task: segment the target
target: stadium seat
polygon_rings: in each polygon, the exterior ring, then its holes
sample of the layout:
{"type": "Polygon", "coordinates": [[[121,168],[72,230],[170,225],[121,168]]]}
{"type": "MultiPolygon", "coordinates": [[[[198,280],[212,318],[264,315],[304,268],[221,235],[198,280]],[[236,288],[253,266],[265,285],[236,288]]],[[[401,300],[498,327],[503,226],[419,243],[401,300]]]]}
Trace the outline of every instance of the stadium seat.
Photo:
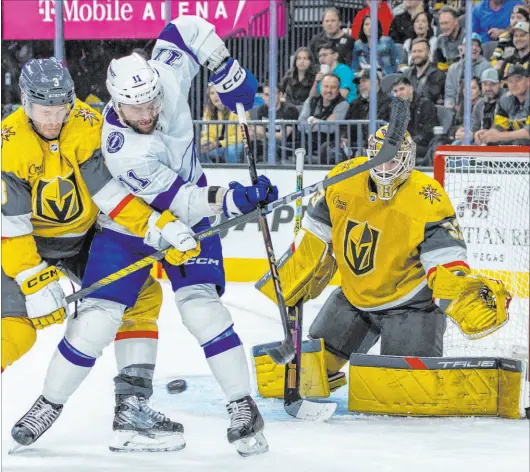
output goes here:
{"type": "Polygon", "coordinates": [[[494,51],[498,44],[498,41],[489,41],[483,44],[482,45],[482,54],[488,61],[490,60],[492,56],[494,51]]]}
{"type": "Polygon", "coordinates": [[[448,133],[452,123],[453,119],[453,110],[448,109],[441,105],[436,105],[438,126],[442,126],[444,134],[448,133]]]}

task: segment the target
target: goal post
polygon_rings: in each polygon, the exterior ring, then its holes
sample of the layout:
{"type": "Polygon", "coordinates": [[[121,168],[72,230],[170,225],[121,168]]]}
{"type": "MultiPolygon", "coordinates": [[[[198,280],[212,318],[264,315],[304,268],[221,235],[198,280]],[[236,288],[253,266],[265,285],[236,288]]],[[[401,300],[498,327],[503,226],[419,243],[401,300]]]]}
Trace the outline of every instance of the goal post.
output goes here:
{"type": "Polygon", "coordinates": [[[509,322],[497,332],[484,338],[472,341],[465,338],[452,323],[447,328],[444,339],[444,356],[480,356],[507,357],[529,361],[529,330],[530,210],[530,146],[441,146],[436,149],[434,159],[434,176],[444,187],[453,205],[466,242],[469,266],[475,271],[503,281],[513,296],[509,311],[510,317],[509,322]]]}

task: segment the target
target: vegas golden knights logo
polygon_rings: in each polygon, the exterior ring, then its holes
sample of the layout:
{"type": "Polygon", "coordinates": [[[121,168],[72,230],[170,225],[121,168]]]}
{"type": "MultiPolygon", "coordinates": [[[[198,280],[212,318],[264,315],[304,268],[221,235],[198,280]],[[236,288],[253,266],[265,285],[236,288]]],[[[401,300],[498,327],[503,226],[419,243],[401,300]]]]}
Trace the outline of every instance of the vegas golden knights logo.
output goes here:
{"type": "Polygon", "coordinates": [[[348,219],[345,232],[344,249],[344,254],[346,262],[354,274],[358,276],[364,275],[373,270],[375,266],[374,262],[378,239],[381,231],[369,226],[366,222],[362,223],[354,220],[348,219]]]}
{"type": "Polygon", "coordinates": [[[83,211],[83,206],[74,173],[73,172],[68,176],[63,177],[59,176],[51,180],[41,179],[38,183],[35,213],[41,218],[47,221],[57,223],[68,223],[80,216],[83,211]]]}

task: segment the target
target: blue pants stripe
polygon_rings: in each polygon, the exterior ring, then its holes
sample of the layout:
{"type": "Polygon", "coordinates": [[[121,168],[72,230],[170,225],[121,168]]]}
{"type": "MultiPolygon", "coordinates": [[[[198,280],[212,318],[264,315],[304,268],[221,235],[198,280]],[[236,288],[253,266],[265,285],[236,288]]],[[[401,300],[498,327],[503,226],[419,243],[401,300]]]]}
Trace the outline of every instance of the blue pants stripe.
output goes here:
{"type": "Polygon", "coordinates": [[[238,335],[234,332],[232,324],[229,328],[212,340],[202,345],[206,358],[209,358],[236,347],[242,344],[242,343],[238,335]]]}
{"type": "Polygon", "coordinates": [[[75,349],[64,337],[59,344],[58,349],[65,358],[70,362],[75,365],[83,367],[91,367],[95,365],[96,358],[88,356],[75,349]]]}

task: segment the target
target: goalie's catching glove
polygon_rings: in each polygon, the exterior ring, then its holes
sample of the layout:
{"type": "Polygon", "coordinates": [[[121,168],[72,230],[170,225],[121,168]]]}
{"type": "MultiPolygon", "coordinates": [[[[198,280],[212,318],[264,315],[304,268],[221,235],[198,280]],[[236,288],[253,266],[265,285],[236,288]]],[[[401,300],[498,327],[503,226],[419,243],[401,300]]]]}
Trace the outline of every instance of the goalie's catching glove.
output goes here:
{"type": "Polygon", "coordinates": [[[471,275],[457,276],[443,266],[437,266],[435,277],[432,281],[433,297],[451,301],[444,312],[458,325],[464,335],[470,339],[478,339],[493,333],[502,327],[509,320],[508,308],[511,300],[511,296],[502,281],[497,280],[481,275],[471,275]]]}
{"type": "Polygon", "coordinates": [[[37,329],[41,329],[56,323],[63,323],[65,317],[69,316],[68,305],[66,301],[65,295],[59,283],[59,270],[54,266],[48,266],[47,262],[43,262],[37,266],[23,271],[18,274],[15,279],[25,297],[26,308],[28,316],[33,325],[37,329]]]}
{"type": "Polygon", "coordinates": [[[181,265],[190,259],[199,255],[200,251],[200,243],[195,240],[193,233],[190,228],[181,222],[167,210],[160,214],[154,211],[149,219],[148,226],[149,227],[144,239],[144,243],[158,250],[164,250],[169,248],[165,256],[166,261],[173,265],[181,265]]]}

